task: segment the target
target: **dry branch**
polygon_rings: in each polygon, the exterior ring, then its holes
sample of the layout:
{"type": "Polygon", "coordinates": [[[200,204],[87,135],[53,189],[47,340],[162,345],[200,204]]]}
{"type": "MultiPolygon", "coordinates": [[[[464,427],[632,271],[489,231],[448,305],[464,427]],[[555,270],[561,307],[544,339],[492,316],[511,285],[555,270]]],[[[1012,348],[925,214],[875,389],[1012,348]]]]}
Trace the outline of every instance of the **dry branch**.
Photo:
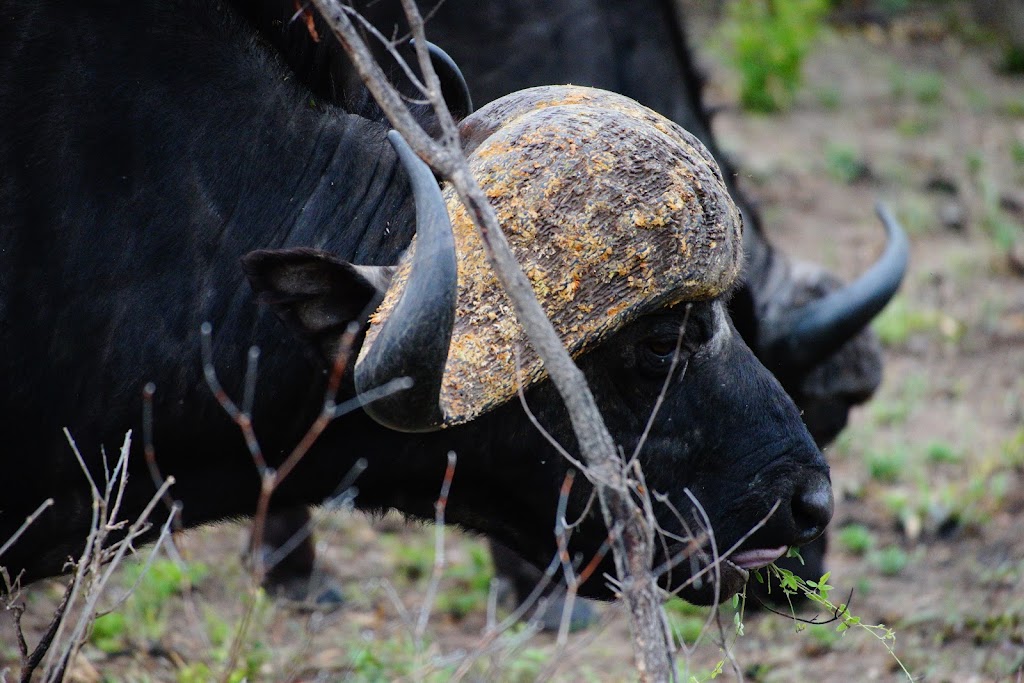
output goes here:
{"type": "MultiPolygon", "coordinates": [[[[473,177],[459,144],[457,128],[443,100],[437,75],[430,64],[423,21],[413,0],[401,0],[415,43],[416,59],[426,87],[423,93],[435,112],[442,133],[439,140],[432,139],[414,118],[397,89],[387,79],[352,21],[355,11],[338,0],[313,0],[383,112],[416,152],[452,184],[482,237],[489,261],[513,305],[515,313],[566,405],[588,474],[595,485],[605,523],[612,532],[612,550],[624,600],[628,607],[635,651],[635,660],[641,680],[670,680],[675,676],[670,635],[665,627],[660,592],[651,569],[654,553],[654,525],[633,499],[633,487],[584,376],[570,356],[536,298],[530,284],[509,247],[491,205],[473,177]]],[[[385,45],[396,59],[400,59],[391,43],[385,45]]]]}

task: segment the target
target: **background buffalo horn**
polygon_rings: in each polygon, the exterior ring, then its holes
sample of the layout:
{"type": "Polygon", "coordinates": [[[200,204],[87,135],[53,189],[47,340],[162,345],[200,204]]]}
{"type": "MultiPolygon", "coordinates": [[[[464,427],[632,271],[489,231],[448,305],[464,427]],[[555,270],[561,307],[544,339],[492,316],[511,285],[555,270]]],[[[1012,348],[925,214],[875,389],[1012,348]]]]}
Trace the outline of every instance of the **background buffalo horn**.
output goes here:
{"type": "Polygon", "coordinates": [[[889,208],[884,203],[877,203],[876,211],[887,232],[887,244],[881,256],[863,275],[851,284],[792,311],[778,326],[779,333],[764,340],[764,345],[778,365],[787,369],[807,369],[819,363],[860,332],[882,310],[899,288],[907,267],[909,248],[907,237],[889,208]]]}
{"type": "MultiPolygon", "coordinates": [[[[450,113],[456,120],[460,120],[472,114],[474,109],[468,84],[462,72],[452,57],[437,45],[428,41],[427,45],[432,64],[438,76],[441,87],[441,92],[450,113]]],[[[415,46],[415,40],[409,39],[410,46],[415,46]]]]}
{"type": "Polygon", "coordinates": [[[416,243],[410,274],[400,299],[387,319],[366,355],[355,367],[355,387],[361,393],[404,375],[414,381],[412,387],[365,405],[364,409],[377,423],[405,433],[438,430],[444,423],[438,400],[454,322],[457,292],[457,272],[455,246],[448,214],[438,185],[428,166],[420,160],[397,131],[390,131],[388,137],[410,178],[416,207],[416,243]]]}

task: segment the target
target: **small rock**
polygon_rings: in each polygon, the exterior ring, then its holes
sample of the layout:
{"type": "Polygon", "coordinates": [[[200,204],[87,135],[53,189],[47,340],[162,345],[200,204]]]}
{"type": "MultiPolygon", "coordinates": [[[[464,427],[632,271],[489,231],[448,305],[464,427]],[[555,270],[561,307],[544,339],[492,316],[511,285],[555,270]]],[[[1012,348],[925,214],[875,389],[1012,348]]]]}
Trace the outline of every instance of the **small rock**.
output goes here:
{"type": "Polygon", "coordinates": [[[940,207],[938,212],[940,221],[945,228],[959,232],[963,231],[966,225],[966,212],[963,206],[957,201],[946,201],[940,207]]]}
{"type": "MultiPolygon", "coordinates": [[[[574,633],[586,629],[597,621],[597,615],[591,602],[582,598],[577,598],[573,601],[571,613],[569,615],[569,631],[574,633]]],[[[540,617],[541,626],[543,631],[553,633],[559,631],[564,612],[568,606],[564,596],[549,596],[544,612],[540,617]]]]}
{"type": "Polygon", "coordinates": [[[78,653],[73,660],[65,675],[65,680],[71,683],[100,683],[104,678],[92,663],[82,653],[78,653]]]}
{"type": "Polygon", "coordinates": [[[1018,217],[1024,216],[1024,193],[1003,192],[999,198],[999,205],[1001,209],[1018,217]]]}
{"type": "Polygon", "coordinates": [[[1024,277],[1024,242],[1018,242],[1009,249],[1007,256],[1007,260],[1010,271],[1019,276],[1024,277]]]}
{"type": "Polygon", "coordinates": [[[958,193],[958,187],[956,181],[950,178],[943,176],[933,176],[926,181],[925,188],[926,190],[955,197],[958,193]]]}
{"type": "Polygon", "coordinates": [[[920,538],[923,527],[922,521],[920,516],[913,512],[908,512],[901,516],[899,520],[901,529],[906,538],[912,543],[916,542],[920,538]]]}

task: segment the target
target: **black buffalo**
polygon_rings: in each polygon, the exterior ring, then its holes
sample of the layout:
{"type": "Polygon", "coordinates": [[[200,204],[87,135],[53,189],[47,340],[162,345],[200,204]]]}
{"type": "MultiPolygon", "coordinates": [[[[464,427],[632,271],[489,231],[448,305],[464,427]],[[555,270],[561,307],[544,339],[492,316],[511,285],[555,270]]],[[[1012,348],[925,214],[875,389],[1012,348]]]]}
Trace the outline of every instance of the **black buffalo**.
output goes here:
{"type": "MultiPolygon", "coordinates": [[[[737,329],[758,358],[775,374],[800,410],[804,421],[820,449],[830,444],[845,425],[851,408],[869,399],[881,382],[882,360],[880,344],[867,326],[896,290],[906,266],[906,244],[895,225],[887,226],[895,233],[879,263],[849,287],[818,265],[791,259],[767,240],[757,209],[743,191],[728,157],[721,153],[702,99],[702,79],[687,41],[688,20],[674,0],[554,2],[547,0],[449,0],[429,9],[428,36],[452,56],[462,70],[474,100],[482,104],[524,87],[567,82],[620,92],[664,114],[698,136],[720,163],[731,193],[744,214],[746,263],[743,284],[730,300],[730,312],[737,329]]],[[[328,75],[348,67],[328,35],[318,44],[310,42],[304,25],[282,14],[267,23],[273,38],[282,47],[292,69],[318,96],[335,101],[347,98],[346,79],[328,75]]],[[[538,577],[525,566],[517,567],[512,554],[496,548],[496,567],[526,595],[538,577]]],[[[281,581],[307,575],[313,568],[312,544],[307,542],[275,569],[281,581]]],[[[308,515],[298,509],[282,513],[269,532],[272,547],[290,538],[308,522],[308,515]]],[[[373,2],[361,7],[387,35],[395,31],[395,3],[373,2]]],[[[824,538],[804,551],[805,566],[789,566],[810,579],[823,574],[824,538]]]]}
{"type": "MultiPolygon", "coordinates": [[[[374,108],[353,84],[339,105],[324,102],[292,73],[265,33],[259,13],[224,2],[7,1],[0,4],[0,320],[4,495],[0,500],[0,538],[8,538],[45,498],[56,501],[0,559],[8,571],[28,582],[60,571],[81,549],[91,516],[90,491],[60,429],[68,426],[96,479],[128,428],[141,434],[140,390],[154,381],[154,444],[160,469],[177,480],[172,495],[183,502],[186,526],[252,513],[260,481],[244,442],[203,381],[199,337],[201,322],[214,321],[213,361],[227,387],[241,387],[247,349],[255,343],[262,351],[253,417],[269,465],[278,466],[320,409],[326,379],[306,345],[257,302],[240,261],[268,301],[291,309],[303,332],[328,345],[381,294],[365,270],[348,264],[395,264],[415,233],[414,208],[438,223],[437,189],[425,168],[408,155],[401,165],[374,108]],[[409,177],[418,178],[415,206],[409,177]]],[[[621,328],[579,359],[615,438],[629,452],[635,447],[665,377],[684,316],[685,373],[672,383],[641,456],[648,482],[687,517],[691,490],[710,518],[720,548],[738,541],[779,502],[779,508],[722,569],[722,595],[739,590],[749,569],[819,535],[833,512],[828,469],[791,400],[740,339],[718,298],[654,310],[621,328]]],[[[556,546],[552,530],[559,488],[570,467],[535,429],[515,400],[462,425],[416,434],[385,428],[361,410],[334,421],[276,493],[272,504],[285,508],[324,500],[362,458],[357,507],[430,518],[450,449],[460,454],[448,509],[448,520],[490,534],[536,564],[547,564],[556,546]]],[[[403,364],[404,353],[438,354],[439,328],[419,325],[415,337],[392,317],[374,348],[398,348],[397,353],[372,353],[364,378],[403,364]]],[[[538,418],[562,444],[575,442],[551,383],[541,381],[526,392],[538,418]]],[[[124,515],[137,514],[155,490],[142,458],[136,456],[123,502],[124,515]]],[[[608,533],[592,513],[573,534],[572,550],[589,557],[608,533]]],[[[411,430],[426,426],[423,404],[405,406],[397,394],[384,420],[411,430]]],[[[431,311],[454,285],[434,262],[425,262],[426,275],[449,283],[439,288],[407,287],[431,311]]],[[[419,399],[441,371],[435,363],[414,364],[419,399]]],[[[569,500],[571,512],[584,509],[588,487],[578,483],[569,500]]],[[[421,236],[420,254],[446,239],[436,227],[421,236]]],[[[611,594],[603,579],[594,578],[581,591],[602,598],[611,594]]],[[[683,591],[690,599],[707,601],[712,595],[706,583],[683,591]]],[[[658,511],[665,528],[679,531],[677,517],[668,509],[658,511]]],[[[686,581],[691,564],[674,570],[672,585],[686,581]]],[[[349,374],[342,393],[355,391],[349,374]]]]}
{"type": "MultiPolygon", "coordinates": [[[[302,332],[330,345],[380,294],[365,270],[348,264],[394,264],[416,231],[410,174],[418,178],[417,208],[438,221],[428,172],[412,158],[399,162],[368,99],[355,93],[344,106],[325,103],[290,73],[250,15],[227,2],[115,2],[4,1],[0,39],[0,320],[4,495],[0,500],[0,538],[6,539],[46,497],[56,501],[0,559],[9,571],[29,582],[60,571],[81,549],[91,516],[89,488],[59,428],[69,427],[94,476],[100,478],[127,429],[141,430],[140,389],[153,381],[156,458],[164,474],[174,476],[186,526],[252,513],[260,482],[245,443],[203,382],[199,329],[206,320],[214,323],[213,357],[225,387],[241,387],[247,350],[253,343],[263,350],[253,415],[268,464],[279,465],[320,409],[326,381],[304,344],[257,302],[240,261],[268,300],[283,306],[313,304],[317,313],[302,332]]],[[[635,446],[665,377],[684,315],[685,373],[673,383],[641,456],[649,484],[688,517],[688,488],[710,516],[720,548],[734,544],[779,502],[779,508],[723,568],[722,595],[738,590],[749,568],[818,536],[832,512],[827,469],[792,401],[732,330],[721,298],[650,311],[579,358],[614,436],[629,453],[635,446]]],[[[546,564],[556,549],[552,529],[559,488],[569,467],[531,424],[515,400],[464,425],[414,434],[383,427],[361,410],[334,422],[275,494],[272,504],[286,508],[325,500],[360,458],[369,464],[359,477],[357,507],[430,518],[449,451],[460,454],[448,519],[489,534],[536,564],[546,564]]],[[[552,384],[541,381],[526,394],[539,419],[560,442],[574,442],[552,384]]],[[[438,330],[422,326],[413,340],[393,317],[383,333],[402,352],[437,353],[438,330]]],[[[155,492],[141,457],[133,458],[123,514],[134,515],[155,492]]],[[[572,536],[572,549],[587,557],[607,536],[602,522],[591,513],[572,536]]],[[[415,431],[422,403],[402,415],[400,393],[387,409],[392,419],[415,431]]],[[[447,292],[411,285],[408,289],[428,309],[447,292]]],[[[598,571],[582,592],[604,598],[610,593],[598,571]]],[[[569,510],[585,508],[587,485],[573,486],[569,510]]],[[[428,364],[413,366],[423,388],[440,370],[428,364]]],[[[403,364],[394,353],[370,354],[385,369],[403,364]]],[[[683,591],[692,600],[709,600],[708,583],[683,591]]],[[[667,529],[680,531],[675,513],[658,511],[667,529]]],[[[672,571],[674,586],[685,583],[690,564],[672,571]]],[[[420,237],[430,245],[444,241],[437,229],[420,237]]],[[[352,393],[352,376],[345,376],[343,393],[352,393]]]]}

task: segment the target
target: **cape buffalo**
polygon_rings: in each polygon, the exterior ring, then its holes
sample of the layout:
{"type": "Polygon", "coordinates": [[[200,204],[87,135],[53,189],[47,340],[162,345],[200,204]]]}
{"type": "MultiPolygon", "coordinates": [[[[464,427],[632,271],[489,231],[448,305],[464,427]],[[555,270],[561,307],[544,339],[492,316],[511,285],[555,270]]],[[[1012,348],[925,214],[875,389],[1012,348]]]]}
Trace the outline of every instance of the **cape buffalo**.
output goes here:
{"type": "MultiPolygon", "coordinates": [[[[881,382],[882,358],[880,345],[867,325],[896,291],[905,269],[907,245],[894,221],[886,227],[894,234],[877,264],[854,284],[846,286],[819,265],[793,260],[767,240],[758,212],[739,185],[729,159],[721,153],[702,99],[703,82],[686,38],[690,22],[675,0],[633,0],[629,2],[525,0],[448,0],[428,10],[427,34],[458,62],[475,102],[485,103],[522,88],[555,83],[574,83],[620,92],[672,119],[697,136],[718,160],[731,194],[745,216],[743,281],[730,301],[731,317],[744,340],[779,380],[800,409],[804,421],[820,449],[828,445],[845,426],[851,408],[869,399],[881,382]]],[[[321,26],[321,41],[313,44],[303,22],[290,21],[292,10],[263,4],[263,26],[298,77],[323,99],[342,102],[353,89],[343,75],[348,65],[325,28],[321,26]]],[[[539,576],[525,565],[518,567],[513,554],[495,549],[496,569],[517,585],[519,594],[528,595],[539,576]]],[[[312,544],[306,542],[274,569],[283,583],[308,574],[313,568],[312,544]]],[[[377,1],[359,7],[387,35],[404,31],[395,2],[377,1]]],[[[268,535],[271,547],[285,542],[308,522],[308,515],[298,509],[283,513],[268,535]]],[[[823,574],[824,537],[804,550],[805,565],[790,563],[789,568],[814,580],[823,574]]]]}
{"type": "MultiPolygon", "coordinates": [[[[57,573],[81,548],[91,517],[91,492],[59,428],[68,426],[96,479],[127,428],[141,431],[140,390],[153,381],[154,445],[162,473],[174,476],[186,526],[251,513],[260,485],[248,448],[203,381],[198,329],[205,320],[215,325],[212,357],[226,387],[241,387],[248,347],[263,350],[252,415],[269,466],[278,466],[320,409],[326,381],[322,366],[345,329],[383,298],[341,391],[349,396],[398,375],[413,375],[413,388],[335,420],[276,492],[273,503],[285,508],[324,500],[362,458],[357,507],[430,518],[450,450],[460,455],[448,506],[448,520],[495,537],[535,563],[545,565],[556,549],[552,527],[561,484],[572,466],[538,433],[515,397],[516,377],[524,384],[526,402],[554,438],[572,449],[574,440],[559,399],[527,345],[522,344],[523,375],[506,374],[522,336],[472,249],[472,234],[450,197],[447,210],[431,173],[395,138],[357,90],[342,104],[325,103],[291,73],[246,13],[230,2],[73,2],[69,0],[8,0],[0,4],[0,169],[0,378],[4,438],[0,538],[8,538],[48,496],[56,501],[0,559],[26,582],[57,573]],[[375,266],[396,264],[416,233],[414,256],[387,291],[375,266]]],[[[833,513],[828,469],[791,400],[733,330],[724,305],[741,267],[739,217],[710,154],[684,130],[627,99],[591,89],[533,91],[482,109],[462,124],[475,171],[506,222],[525,268],[592,386],[610,430],[627,453],[637,447],[662,386],[668,389],[640,452],[648,487],[667,496],[658,521],[672,533],[693,513],[692,493],[711,521],[718,547],[740,546],[721,568],[721,596],[740,590],[748,571],[819,535],[833,513]]],[[[691,600],[708,602],[714,594],[707,582],[686,584],[692,570],[710,561],[705,552],[671,571],[665,582],[691,600]]],[[[137,514],[156,489],[137,456],[121,503],[125,516],[137,514]]],[[[585,516],[571,539],[571,551],[589,558],[608,535],[594,512],[585,516]]],[[[570,516],[585,510],[589,487],[579,482],[569,496],[570,516]]],[[[580,592],[604,598],[612,594],[598,571],[580,592]]]]}

